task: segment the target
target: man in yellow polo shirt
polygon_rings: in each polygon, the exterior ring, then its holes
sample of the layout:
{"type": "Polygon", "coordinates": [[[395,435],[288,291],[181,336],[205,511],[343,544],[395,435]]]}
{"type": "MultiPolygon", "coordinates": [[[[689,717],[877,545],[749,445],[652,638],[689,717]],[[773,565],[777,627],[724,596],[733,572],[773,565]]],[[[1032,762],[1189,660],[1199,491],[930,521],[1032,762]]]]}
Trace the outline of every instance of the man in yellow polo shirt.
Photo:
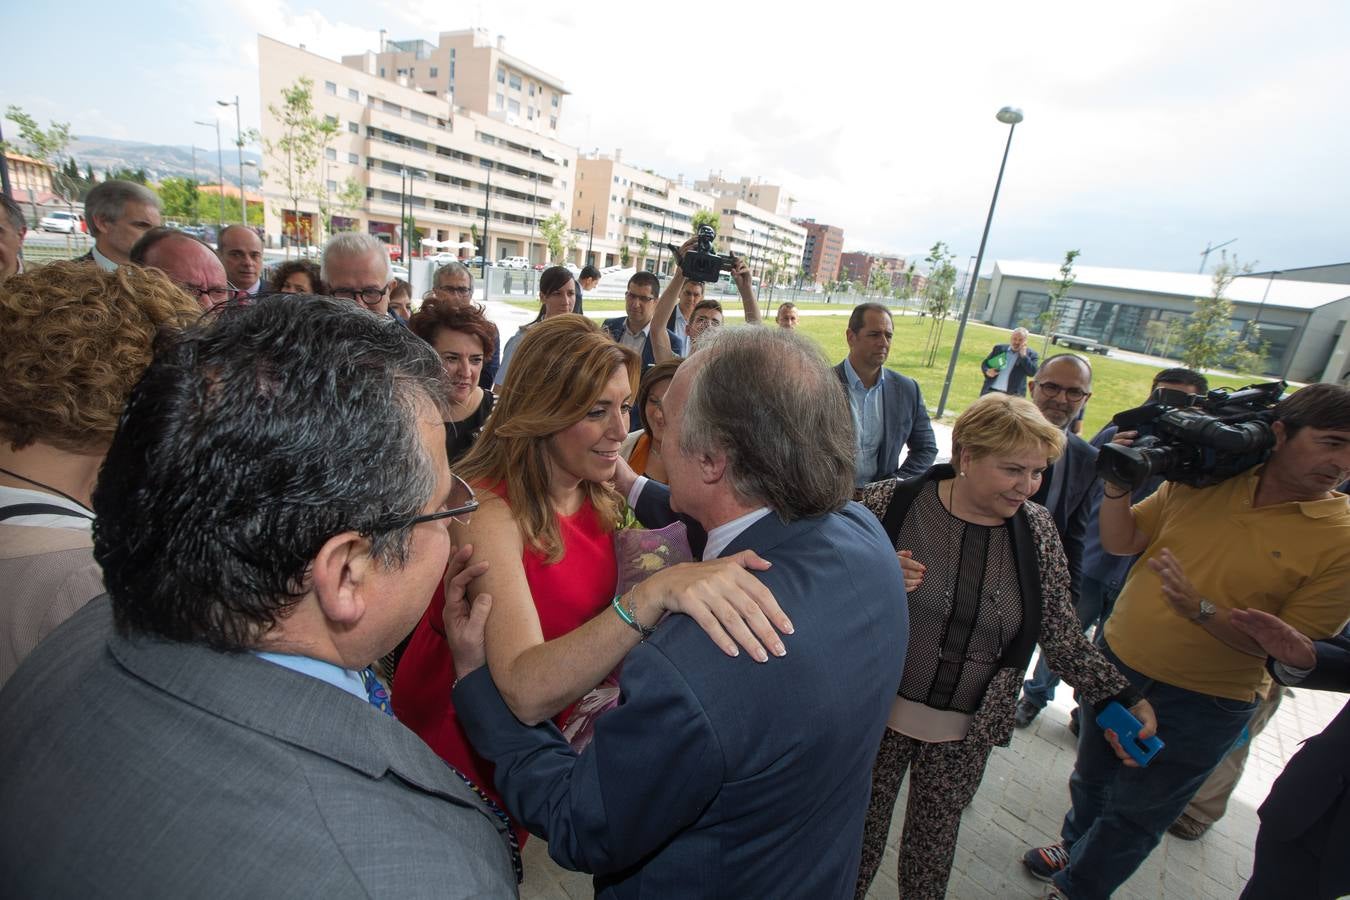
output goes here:
{"type": "Polygon", "coordinates": [[[1234,744],[1257,706],[1256,693],[1265,678],[1265,650],[1228,620],[1231,610],[1252,608],[1269,612],[1313,639],[1334,636],[1350,616],[1350,498],[1334,490],[1350,473],[1350,386],[1317,383],[1288,396],[1276,406],[1275,447],[1266,463],[1206,489],[1170,483],[1131,508],[1128,489],[1107,483],[1100,516],[1102,546],[1115,555],[1143,554],[1131,571],[1105,629],[1106,654],[1154,706],[1164,748],[1146,769],[1122,766],[1090,717],[1084,717],[1070,790],[1072,806],[1063,823],[1061,845],[1031,849],[1023,860],[1032,874],[1054,883],[1059,896],[1080,900],[1107,898],[1137,869],[1209,774],[1234,744]]]}

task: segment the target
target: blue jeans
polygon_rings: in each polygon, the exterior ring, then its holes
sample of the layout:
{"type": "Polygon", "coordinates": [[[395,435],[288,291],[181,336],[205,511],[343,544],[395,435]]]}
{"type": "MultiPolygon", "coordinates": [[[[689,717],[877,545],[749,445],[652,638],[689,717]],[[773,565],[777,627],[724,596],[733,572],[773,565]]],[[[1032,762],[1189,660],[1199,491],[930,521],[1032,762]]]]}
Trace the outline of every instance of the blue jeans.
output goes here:
{"type": "Polygon", "coordinates": [[[1102,652],[1151,703],[1158,721],[1158,735],[1166,744],[1147,768],[1129,768],[1119,762],[1092,715],[1081,716],[1077,759],[1070,780],[1071,809],[1064,819],[1061,836],[1070,853],[1070,865],[1054,876],[1055,885],[1071,900],[1105,900],[1136,871],[1214,768],[1233,747],[1258,704],[1210,696],[1149,679],[1125,665],[1106,645],[1102,652]]]}
{"type": "MultiPolygon", "coordinates": [[[[1074,609],[1084,631],[1100,620],[1104,621],[1109,615],[1119,591],[1111,588],[1098,579],[1085,576],[1081,579],[1079,597],[1074,609]]],[[[1050,670],[1043,651],[1039,656],[1031,678],[1025,681],[1023,687],[1023,697],[1042,710],[1054,697],[1055,690],[1060,681],[1059,676],[1050,670]]]]}

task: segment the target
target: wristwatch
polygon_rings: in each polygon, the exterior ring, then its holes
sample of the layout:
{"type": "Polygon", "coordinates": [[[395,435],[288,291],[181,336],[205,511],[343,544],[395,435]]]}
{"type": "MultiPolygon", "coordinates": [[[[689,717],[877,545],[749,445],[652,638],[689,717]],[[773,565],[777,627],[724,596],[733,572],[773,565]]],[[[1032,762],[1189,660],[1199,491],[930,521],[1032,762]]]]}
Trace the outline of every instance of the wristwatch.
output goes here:
{"type": "Polygon", "coordinates": [[[1217,608],[1214,604],[1206,599],[1201,598],[1199,602],[1199,611],[1192,621],[1198,624],[1207,621],[1215,615],[1217,608]]]}

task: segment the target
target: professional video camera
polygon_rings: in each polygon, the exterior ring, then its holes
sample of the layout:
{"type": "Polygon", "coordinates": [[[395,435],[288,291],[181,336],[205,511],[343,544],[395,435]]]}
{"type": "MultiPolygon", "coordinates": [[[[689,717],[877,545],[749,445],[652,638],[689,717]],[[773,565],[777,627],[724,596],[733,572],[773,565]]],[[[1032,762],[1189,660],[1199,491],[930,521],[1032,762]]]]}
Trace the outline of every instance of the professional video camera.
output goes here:
{"type": "Polygon", "coordinates": [[[707,283],[718,282],[722,270],[732,270],[737,260],[735,256],[723,256],[714,252],[713,243],[716,237],[715,229],[707,225],[700,225],[697,230],[696,237],[697,245],[680,258],[678,248],[671,244],[666,245],[675,255],[679,262],[682,273],[689,280],[707,283]]]}
{"type": "Polygon", "coordinates": [[[1136,430],[1139,435],[1129,447],[1111,443],[1103,446],[1097,460],[1097,472],[1110,483],[1135,490],[1153,476],[1197,487],[1213,485],[1263,462],[1276,442],[1270,424],[1275,420],[1274,409],[1286,386],[1284,381],[1249,385],[1234,391],[1216,389],[1203,396],[1158,388],[1144,405],[1115,415],[1112,422],[1122,431],[1136,430]]]}

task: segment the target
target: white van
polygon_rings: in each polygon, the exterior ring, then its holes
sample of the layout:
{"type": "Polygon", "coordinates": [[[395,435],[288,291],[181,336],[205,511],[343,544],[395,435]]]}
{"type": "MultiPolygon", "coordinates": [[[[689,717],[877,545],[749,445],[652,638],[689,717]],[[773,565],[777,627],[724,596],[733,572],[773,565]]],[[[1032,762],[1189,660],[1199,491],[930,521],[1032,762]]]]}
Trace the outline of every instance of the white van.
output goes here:
{"type": "Polygon", "coordinates": [[[512,269],[527,269],[531,267],[528,258],[523,256],[513,256],[501,259],[497,264],[498,267],[512,269]]]}

